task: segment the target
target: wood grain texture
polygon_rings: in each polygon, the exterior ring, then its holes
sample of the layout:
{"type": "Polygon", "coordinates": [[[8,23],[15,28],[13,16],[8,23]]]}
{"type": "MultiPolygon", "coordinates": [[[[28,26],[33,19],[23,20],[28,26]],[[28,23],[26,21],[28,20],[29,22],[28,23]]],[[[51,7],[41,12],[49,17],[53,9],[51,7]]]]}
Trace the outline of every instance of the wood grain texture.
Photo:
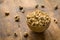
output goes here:
{"type": "Polygon", "coordinates": [[[60,40],[60,0],[2,0],[2,3],[0,0],[0,40],[60,40]],[[43,11],[48,13],[51,18],[51,22],[50,26],[45,32],[39,33],[35,33],[31,31],[28,27],[26,23],[26,17],[27,13],[31,12],[37,9],[34,7],[38,4],[40,6],[37,8],[43,11]],[[20,22],[15,22],[15,17],[17,14],[20,18],[20,22]],[[25,13],[21,13],[23,12],[19,10],[19,6],[22,6],[23,8],[24,11],[25,9],[25,13]],[[28,33],[28,37],[26,39],[24,36],[24,32],[27,32],[28,33]],[[6,11],[7,12],[9,12],[9,16],[5,16],[6,11]],[[57,24],[54,22],[54,18],[55,20],[56,18],[58,23],[57,24]],[[53,9],[57,6],[58,6],[58,9],[56,10],[53,9]],[[14,36],[14,33],[18,34],[17,35],[17,37],[14,36]],[[45,8],[41,8],[42,4],[45,8]]]}

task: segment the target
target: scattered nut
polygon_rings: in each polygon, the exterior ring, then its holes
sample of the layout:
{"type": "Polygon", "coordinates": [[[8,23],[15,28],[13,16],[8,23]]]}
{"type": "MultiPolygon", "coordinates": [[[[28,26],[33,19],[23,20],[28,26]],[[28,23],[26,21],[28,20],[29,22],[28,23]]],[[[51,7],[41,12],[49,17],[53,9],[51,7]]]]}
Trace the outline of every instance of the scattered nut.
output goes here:
{"type": "Polygon", "coordinates": [[[45,8],[42,4],[41,8],[45,8]]]}
{"type": "Polygon", "coordinates": [[[39,5],[36,5],[35,8],[38,8],[39,5]]]}
{"type": "Polygon", "coordinates": [[[56,10],[58,9],[58,6],[57,6],[53,9],[56,10]]]}
{"type": "Polygon", "coordinates": [[[18,36],[15,32],[14,35],[15,37],[19,37],[18,36]]]}
{"type": "Polygon", "coordinates": [[[51,19],[48,14],[40,10],[35,10],[37,11],[34,11],[30,13],[28,13],[27,18],[27,24],[30,29],[35,32],[42,32],[46,30],[49,26],[51,21],[51,19]]]}
{"type": "Polygon", "coordinates": [[[19,22],[19,18],[20,20],[19,16],[16,16],[15,19],[16,22],[19,22]]]}
{"type": "Polygon", "coordinates": [[[26,31],[24,34],[24,37],[28,38],[26,37],[28,37],[28,33],[26,31]]]}
{"type": "Polygon", "coordinates": [[[7,12],[6,11],[5,16],[9,16],[9,13],[7,12]]]}
{"type": "Polygon", "coordinates": [[[54,22],[57,24],[58,23],[56,19],[54,19],[54,22]]]}
{"type": "Polygon", "coordinates": [[[21,6],[19,6],[19,9],[22,10],[24,8],[21,6]]]}

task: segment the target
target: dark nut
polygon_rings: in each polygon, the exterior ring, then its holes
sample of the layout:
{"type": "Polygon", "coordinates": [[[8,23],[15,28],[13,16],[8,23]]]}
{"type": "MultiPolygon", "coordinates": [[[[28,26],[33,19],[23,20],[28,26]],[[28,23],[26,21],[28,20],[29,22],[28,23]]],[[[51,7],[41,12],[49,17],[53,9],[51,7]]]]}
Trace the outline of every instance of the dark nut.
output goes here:
{"type": "Polygon", "coordinates": [[[18,36],[15,32],[14,35],[15,37],[19,37],[18,36]]]}
{"type": "Polygon", "coordinates": [[[6,11],[5,16],[9,16],[9,13],[7,12],[6,11]]]}
{"type": "Polygon", "coordinates": [[[54,19],[54,22],[57,24],[58,23],[56,19],[54,19]]]}
{"type": "Polygon", "coordinates": [[[16,22],[19,22],[20,20],[19,16],[16,16],[15,19],[16,22]]]}
{"type": "Polygon", "coordinates": [[[58,6],[57,6],[53,9],[56,10],[58,9],[58,6]]]}
{"type": "Polygon", "coordinates": [[[40,5],[36,5],[35,8],[38,8],[39,6],[40,5]]]}
{"type": "Polygon", "coordinates": [[[21,6],[18,7],[20,8],[18,9],[23,10],[23,7],[21,6]]]}
{"type": "Polygon", "coordinates": [[[41,8],[45,8],[42,4],[41,8]]]}
{"type": "Polygon", "coordinates": [[[26,31],[24,34],[24,37],[28,38],[26,37],[28,37],[28,33],[26,31]]]}

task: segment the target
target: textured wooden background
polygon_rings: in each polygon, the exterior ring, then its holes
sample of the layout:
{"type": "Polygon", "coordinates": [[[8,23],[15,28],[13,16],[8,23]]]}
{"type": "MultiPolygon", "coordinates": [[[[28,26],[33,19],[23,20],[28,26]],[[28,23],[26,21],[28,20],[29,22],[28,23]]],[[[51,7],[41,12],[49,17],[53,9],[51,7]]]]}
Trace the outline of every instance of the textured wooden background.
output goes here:
{"type": "Polygon", "coordinates": [[[0,0],[0,40],[60,40],[60,0],[0,0]],[[37,8],[45,12],[46,12],[50,15],[51,19],[51,23],[50,26],[45,32],[41,33],[35,33],[31,31],[28,27],[26,23],[26,14],[35,10],[36,10],[35,6],[38,4],[40,6],[37,8]],[[15,22],[15,17],[17,14],[20,18],[20,22],[15,22]],[[22,6],[24,11],[26,12],[22,13],[19,9],[19,6],[22,6]],[[24,33],[27,32],[28,33],[28,37],[26,38],[24,37],[24,33]],[[9,12],[9,16],[5,16],[6,11],[7,12],[9,12]],[[54,19],[56,19],[58,23],[56,24],[54,21],[54,19]],[[55,10],[55,7],[58,6],[58,9],[55,10]],[[42,4],[44,7],[45,8],[41,8],[42,4]],[[14,34],[14,33],[16,33],[15,37],[14,34]]]}

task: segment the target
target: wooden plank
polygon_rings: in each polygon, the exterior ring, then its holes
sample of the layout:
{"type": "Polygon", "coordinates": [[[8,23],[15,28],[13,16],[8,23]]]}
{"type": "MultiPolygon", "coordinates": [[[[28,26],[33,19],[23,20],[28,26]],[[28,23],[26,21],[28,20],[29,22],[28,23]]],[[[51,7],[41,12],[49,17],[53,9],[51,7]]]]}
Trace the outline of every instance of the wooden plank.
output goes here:
{"type": "Polygon", "coordinates": [[[60,3],[59,5],[60,1],[58,0],[3,0],[3,2],[0,1],[1,2],[0,5],[0,40],[60,40],[60,10],[59,12],[60,8],[60,3]],[[37,8],[45,12],[46,12],[50,15],[51,19],[51,23],[49,27],[45,32],[39,33],[32,32],[28,27],[26,21],[26,16],[28,13],[33,11],[37,9],[34,7],[38,4],[40,6],[37,8]],[[19,22],[15,22],[15,16],[18,15],[20,19],[20,21],[19,22]],[[24,11],[25,11],[23,14],[21,10],[19,10],[19,6],[22,6],[24,11]],[[26,38],[24,37],[24,33],[27,32],[28,33],[28,37],[26,38]],[[56,10],[53,9],[57,6],[55,5],[58,5],[58,9],[56,10]],[[9,16],[4,15],[6,14],[4,13],[9,12],[9,16]],[[54,19],[56,19],[58,23],[56,24],[54,21],[54,19]],[[42,4],[45,8],[41,8],[42,4]],[[15,35],[15,33],[16,33],[16,34],[15,35]]]}

